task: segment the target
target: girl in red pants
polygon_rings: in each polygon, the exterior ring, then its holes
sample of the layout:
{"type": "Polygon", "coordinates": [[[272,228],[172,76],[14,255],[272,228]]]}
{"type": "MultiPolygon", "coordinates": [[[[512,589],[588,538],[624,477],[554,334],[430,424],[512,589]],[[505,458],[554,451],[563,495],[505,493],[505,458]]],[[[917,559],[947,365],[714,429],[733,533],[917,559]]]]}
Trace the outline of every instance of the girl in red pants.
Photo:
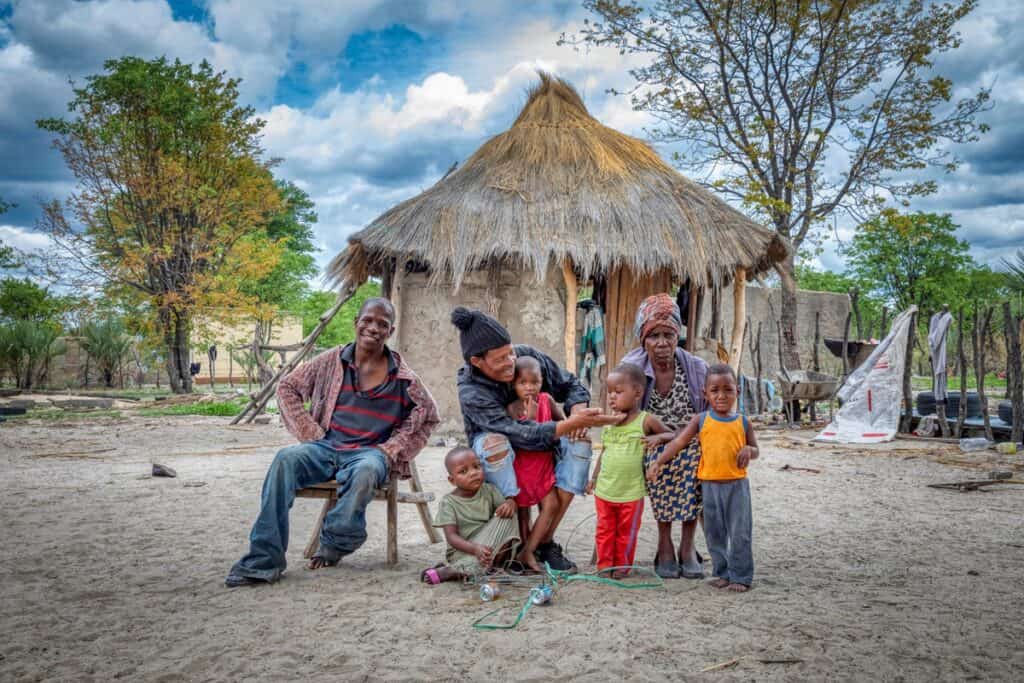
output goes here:
{"type": "Polygon", "coordinates": [[[595,494],[597,518],[596,539],[598,572],[612,569],[613,578],[620,578],[628,574],[628,569],[633,563],[646,490],[643,462],[645,436],[669,433],[659,419],[639,408],[646,384],[646,376],[637,365],[621,364],[607,375],[606,388],[609,407],[623,416],[616,425],[605,428],[602,435],[604,448],[587,489],[595,494]]]}

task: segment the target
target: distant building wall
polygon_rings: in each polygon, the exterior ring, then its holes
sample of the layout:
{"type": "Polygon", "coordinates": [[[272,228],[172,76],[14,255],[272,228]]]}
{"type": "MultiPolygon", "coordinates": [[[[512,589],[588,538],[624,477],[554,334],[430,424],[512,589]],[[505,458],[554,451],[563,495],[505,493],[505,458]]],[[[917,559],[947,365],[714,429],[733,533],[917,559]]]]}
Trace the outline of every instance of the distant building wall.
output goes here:
{"type": "MultiPolygon", "coordinates": [[[[217,349],[217,359],[213,367],[217,384],[230,382],[245,383],[246,377],[243,368],[231,358],[231,349],[248,351],[253,339],[255,319],[243,319],[231,324],[213,320],[201,320],[197,321],[193,335],[192,361],[200,363],[200,372],[195,378],[196,384],[210,384],[208,349],[212,343],[217,349]]],[[[270,344],[281,346],[297,344],[303,340],[301,316],[289,314],[281,314],[273,319],[270,344]]],[[[275,353],[270,365],[275,368],[294,355],[293,351],[284,354],[284,361],[281,354],[275,353]]]]}
{"type": "Polygon", "coordinates": [[[560,364],[564,364],[565,288],[560,271],[551,270],[544,284],[536,283],[532,273],[504,269],[497,286],[491,284],[489,271],[476,271],[467,276],[458,293],[453,293],[451,285],[429,286],[427,273],[411,273],[395,280],[392,296],[398,310],[397,328],[392,344],[427,386],[438,405],[442,422],[438,429],[438,433],[462,435],[463,423],[457,395],[456,373],[464,363],[460,348],[458,331],[450,321],[451,310],[458,305],[483,310],[493,315],[507,327],[514,343],[529,344],[552,356],[560,364]]]}
{"type": "MultiPolygon", "coordinates": [[[[812,363],[815,331],[815,312],[820,314],[819,322],[821,338],[842,338],[846,317],[850,310],[849,296],[844,294],[798,290],[797,295],[798,306],[796,332],[800,357],[804,368],[811,369],[812,363]]],[[[746,311],[756,337],[759,322],[761,326],[761,358],[765,375],[779,370],[779,346],[777,322],[781,311],[781,290],[749,285],[746,289],[746,311]]],[[[727,349],[731,339],[734,306],[731,286],[723,290],[721,306],[721,323],[720,328],[724,328],[724,338],[719,338],[720,330],[707,335],[718,339],[727,349]]],[[[841,360],[829,353],[822,343],[818,351],[822,371],[829,373],[841,366],[841,360]]],[[[711,322],[711,296],[705,296],[701,314],[700,330],[703,337],[711,322]]],[[[753,374],[753,368],[749,337],[745,339],[742,360],[742,371],[747,374],[753,374]]],[[[851,340],[854,334],[851,330],[851,340]]]]}

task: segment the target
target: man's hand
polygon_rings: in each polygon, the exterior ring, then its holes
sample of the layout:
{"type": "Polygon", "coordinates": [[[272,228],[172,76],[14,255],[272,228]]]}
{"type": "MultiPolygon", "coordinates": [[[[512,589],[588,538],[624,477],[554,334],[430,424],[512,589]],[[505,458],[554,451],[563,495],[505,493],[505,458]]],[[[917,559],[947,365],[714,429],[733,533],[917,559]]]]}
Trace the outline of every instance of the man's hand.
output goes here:
{"type": "MultiPolygon", "coordinates": [[[[588,414],[592,411],[596,411],[596,413],[600,413],[600,410],[595,408],[593,409],[588,408],[586,404],[580,403],[573,406],[570,412],[570,418],[583,414],[588,414]]],[[[584,439],[587,437],[587,431],[588,427],[580,427],[569,434],[569,438],[574,441],[584,439]]]]}
{"type": "Polygon", "coordinates": [[[490,568],[493,558],[493,548],[479,544],[475,544],[475,549],[474,554],[477,559],[484,568],[490,568]]]}
{"type": "Polygon", "coordinates": [[[747,446],[742,447],[737,456],[737,464],[738,468],[743,469],[747,467],[752,459],[756,459],[758,456],[758,448],[747,445],[747,446]]]}
{"type": "Polygon", "coordinates": [[[511,518],[516,514],[517,504],[513,498],[507,498],[504,503],[499,506],[495,509],[494,516],[502,518],[511,518]]]}

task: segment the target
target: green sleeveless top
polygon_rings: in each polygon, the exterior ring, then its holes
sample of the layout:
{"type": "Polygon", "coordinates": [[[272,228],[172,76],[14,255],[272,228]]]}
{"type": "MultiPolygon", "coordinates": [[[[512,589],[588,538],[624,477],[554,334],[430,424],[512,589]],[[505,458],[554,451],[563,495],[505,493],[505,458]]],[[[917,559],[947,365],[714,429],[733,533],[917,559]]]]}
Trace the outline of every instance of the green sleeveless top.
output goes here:
{"type": "Polygon", "coordinates": [[[605,428],[602,434],[604,449],[601,459],[601,466],[595,488],[595,495],[607,501],[621,503],[636,501],[646,496],[645,475],[643,464],[644,444],[644,421],[648,413],[642,410],[633,421],[621,426],[610,426],[605,428]]]}

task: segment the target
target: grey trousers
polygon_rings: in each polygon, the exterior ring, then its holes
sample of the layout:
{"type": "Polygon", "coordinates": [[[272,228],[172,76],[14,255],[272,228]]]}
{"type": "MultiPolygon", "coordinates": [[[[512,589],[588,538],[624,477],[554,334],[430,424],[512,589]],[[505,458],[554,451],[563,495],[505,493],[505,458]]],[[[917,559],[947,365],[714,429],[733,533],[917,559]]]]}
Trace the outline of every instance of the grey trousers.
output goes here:
{"type": "Polygon", "coordinates": [[[707,546],[712,560],[714,576],[734,583],[751,586],[754,568],[752,553],[752,514],[749,481],[745,478],[726,482],[702,482],[704,528],[707,546]]]}

